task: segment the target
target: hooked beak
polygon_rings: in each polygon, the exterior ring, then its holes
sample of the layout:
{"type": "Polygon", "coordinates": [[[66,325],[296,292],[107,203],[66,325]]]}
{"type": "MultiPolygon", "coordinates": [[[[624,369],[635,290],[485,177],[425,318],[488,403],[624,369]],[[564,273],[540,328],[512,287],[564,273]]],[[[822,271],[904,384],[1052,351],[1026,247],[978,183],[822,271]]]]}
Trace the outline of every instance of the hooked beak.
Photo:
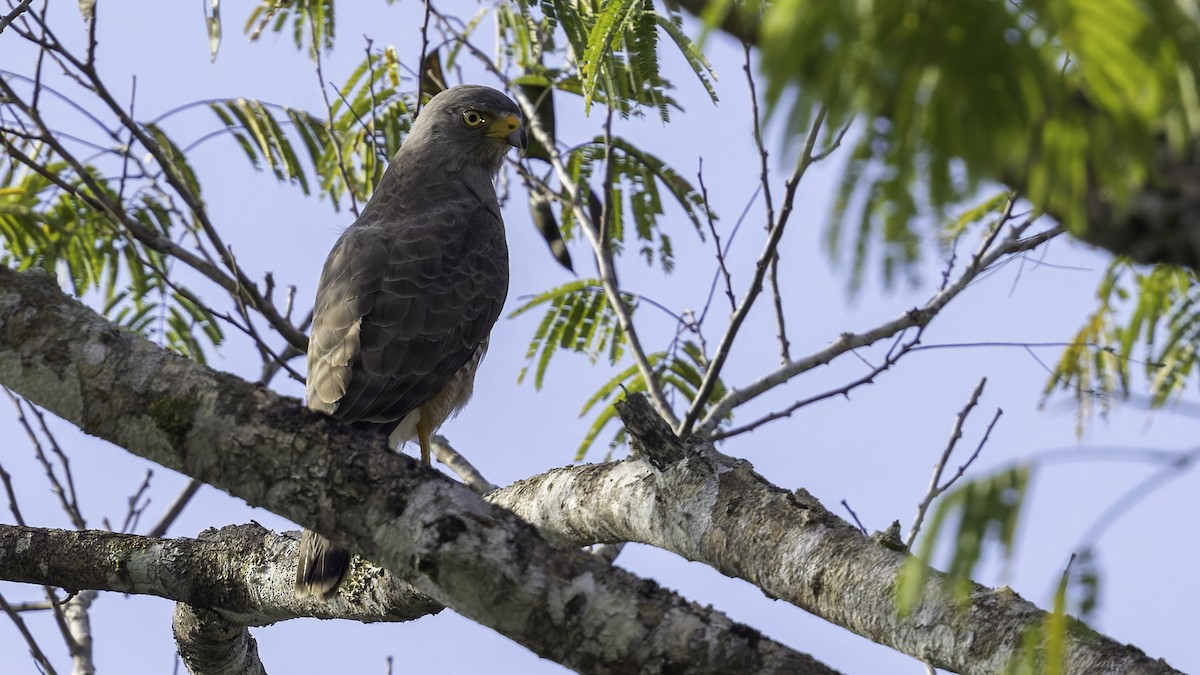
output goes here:
{"type": "Polygon", "coordinates": [[[524,128],[519,128],[509,134],[507,138],[509,145],[520,149],[523,154],[527,147],[528,141],[526,132],[524,128]]]}
{"type": "Polygon", "coordinates": [[[503,140],[509,145],[521,149],[523,153],[527,146],[527,135],[520,118],[514,114],[509,114],[493,123],[492,128],[492,134],[498,139],[503,140]]]}

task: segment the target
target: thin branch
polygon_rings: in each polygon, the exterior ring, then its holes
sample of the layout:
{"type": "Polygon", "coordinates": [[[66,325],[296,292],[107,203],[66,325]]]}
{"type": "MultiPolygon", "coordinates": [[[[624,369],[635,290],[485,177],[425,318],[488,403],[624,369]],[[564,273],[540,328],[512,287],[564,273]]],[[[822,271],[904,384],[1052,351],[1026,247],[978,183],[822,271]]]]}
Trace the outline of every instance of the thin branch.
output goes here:
{"type": "Polygon", "coordinates": [[[436,435],[433,439],[432,450],[437,459],[452,470],[461,480],[477,494],[482,496],[496,490],[497,486],[486,479],[479,470],[454,448],[444,436],[436,435]]]}
{"type": "MultiPolygon", "coordinates": [[[[421,31],[421,49],[418,64],[419,71],[416,78],[417,82],[417,92],[414,116],[419,114],[422,107],[422,100],[424,93],[424,85],[426,78],[426,63],[429,45],[429,28],[433,10],[430,0],[423,0],[424,10],[423,21],[421,31]]],[[[431,96],[438,92],[432,92],[431,96]]]]}
{"type": "Polygon", "coordinates": [[[0,593],[0,607],[11,619],[28,646],[32,657],[46,675],[57,675],[56,671],[41,649],[36,640],[28,629],[24,621],[0,593]]]}
{"type": "Polygon", "coordinates": [[[13,516],[16,523],[20,525],[25,525],[23,515],[19,506],[12,480],[12,476],[5,469],[2,463],[0,463],[0,481],[3,485],[9,502],[9,509],[13,516]]]}
{"type": "Polygon", "coordinates": [[[714,433],[719,423],[737,407],[790,380],[797,375],[830,362],[840,355],[890,337],[908,328],[927,326],[947,303],[963,291],[984,270],[1001,258],[1037,247],[1062,233],[1064,228],[1055,227],[1024,238],[1019,237],[1024,227],[1014,227],[1005,242],[989,252],[981,248],[974,257],[972,262],[956,281],[934,295],[924,306],[905,311],[901,316],[862,333],[845,333],[824,349],[791,362],[741,388],[733,388],[720,400],[712,406],[696,433],[705,436],[714,433]]]}
{"type": "Polygon", "coordinates": [[[53,452],[58,458],[63,467],[64,479],[67,484],[65,488],[46,453],[44,446],[32,427],[22,404],[22,400],[6,387],[2,387],[16,409],[17,421],[25,431],[28,438],[35,451],[35,456],[43,468],[52,491],[57,497],[63,510],[76,528],[81,529],[86,528],[86,523],[79,508],[69,461],[63,452],[46,424],[45,418],[33,404],[25,401],[34,412],[53,452]]]}
{"type": "MultiPolygon", "coordinates": [[[[245,297],[281,335],[298,347],[306,344],[306,337],[283,319],[274,308],[264,301],[255,286],[232,258],[227,247],[208,216],[207,210],[198,196],[192,193],[173,162],[159,144],[143,130],[142,126],[129,116],[108,90],[93,64],[84,63],[62,47],[44,22],[38,21],[51,39],[39,41],[45,48],[59,55],[85,76],[91,89],[117,118],[121,125],[130,131],[136,139],[154,158],[163,171],[168,184],[173,188],[190,210],[206,236],[216,249],[222,260],[233,276],[231,287],[225,290],[245,297]]],[[[73,166],[78,173],[85,174],[79,166],[73,166]]],[[[92,186],[93,192],[99,195],[101,191],[92,186]]]]}
{"type": "Polygon", "coordinates": [[[45,601],[35,601],[12,604],[11,606],[14,611],[18,613],[53,610],[54,604],[47,600],[45,601]]]}
{"type": "Polygon", "coordinates": [[[1188,452],[1180,455],[1176,459],[1144,479],[1122,495],[1098,516],[1085,532],[1075,550],[1080,551],[1092,548],[1105,532],[1142,500],[1170,481],[1183,475],[1200,460],[1200,446],[1188,452]]]}
{"type": "MultiPolygon", "coordinates": [[[[729,236],[725,244],[724,253],[728,255],[736,237],[747,217],[751,208],[761,192],[762,186],[757,184],[730,231],[729,236]]],[[[697,325],[702,325],[705,321],[712,304],[717,285],[721,277],[721,270],[714,270],[704,305],[696,321],[697,325]]]]}
{"type": "Polygon", "coordinates": [[[742,325],[763,287],[763,281],[771,260],[774,256],[791,214],[797,187],[808,167],[813,163],[812,152],[819,132],[824,122],[826,109],[822,106],[817,113],[808,134],[804,148],[791,175],[785,184],[784,203],[777,217],[772,223],[763,252],[759,258],[752,282],[731,320],[700,386],[682,423],[675,426],[681,438],[690,436],[714,388],[742,325]]]}
{"type": "Polygon", "coordinates": [[[120,532],[129,534],[135,530],[142,514],[149,505],[149,500],[143,501],[153,476],[153,470],[147,469],[141,482],[138,487],[127,499],[127,511],[120,532]]]}
{"type": "Polygon", "coordinates": [[[21,0],[12,11],[0,18],[0,33],[2,33],[6,27],[19,17],[22,13],[26,11],[32,3],[32,0],[21,0]]]}
{"type": "MultiPolygon", "coordinates": [[[[334,115],[325,80],[323,73],[321,51],[318,41],[317,22],[310,17],[309,23],[312,42],[312,54],[315,64],[315,70],[327,114],[326,127],[334,152],[338,168],[346,185],[346,192],[350,200],[350,208],[356,219],[359,214],[358,204],[354,189],[347,170],[340,143],[337,138],[334,127],[334,115]]],[[[370,64],[370,55],[368,54],[367,63],[370,64]]]]}
{"type": "MultiPolygon", "coordinates": [[[[902,357],[918,348],[924,328],[919,326],[915,335],[907,340],[902,340],[904,335],[903,331],[897,336],[897,340],[888,351],[883,362],[877,366],[866,363],[870,369],[868,373],[841,386],[797,401],[780,410],[769,413],[751,422],[722,431],[716,431],[709,435],[709,440],[716,441],[726,439],[753,431],[771,422],[789,417],[802,408],[817,402],[838,396],[848,397],[849,393],[858,387],[874,383],[876,377],[894,366],[902,357]]],[[[857,351],[852,351],[853,354],[857,355],[857,351]]]]}
{"type": "MultiPolygon", "coordinates": [[[[918,505],[916,514],[904,543],[910,550],[920,530],[929,507],[935,499],[945,492],[962,474],[962,472],[944,485],[940,483],[942,475],[953,451],[962,436],[963,425],[973,408],[977,405],[986,385],[987,377],[982,377],[965,406],[957,413],[948,442],[939,459],[935,464],[927,491],[918,505]]],[[[966,463],[970,464],[974,456],[966,463]]]]}
{"type": "Polygon", "coordinates": [[[151,537],[162,537],[178,517],[189,502],[203,484],[201,481],[192,478],[172,503],[157,523],[147,531],[146,536],[151,537]]]}
{"type": "Polygon", "coordinates": [[[862,534],[867,535],[868,531],[859,518],[856,512],[851,507],[846,499],[842,499],[840,503],[846,510],[849,513],[858,529],[862,534]]]}
{"type": "MultiPolygon", "coordinates": [[[[770,190],[769,154],[763,141],[760,111],[755,80],[752,68],[751,47],[749,43],[743,42],[744,61],[743,66],[747,81],[752,107],[753,134],[760,161],[760,183],[764,197],[768,227],[775,221],[774,206],[770,190]]],[[[781,363],[785,364],[790,361],[790,344],[787,334],[785,316],[778,276],[780,256],[777,249],[770,259],[768,281],[772,297],[777,329],[777,338],[779,342],[781,363]]]]}
{"type": "Polygon", "coordinates": [[[699,187],[707,225],[714,242],[715,252],[721,278],[724,280],[724,290],[730,304],[731,312],[735,312],[737,307],[732,285],[732,279],[725,260],[725,253],[721,246],[720,236],[716,228],[713,213],[709,206],[708,191],[704,180],[703,167],[703,158],[699,158],[700,163],[697,174],[699,187]]]}
{"type": "MultiPolygon", "coordinates": [[[[79,161],[51,136],[46,136],[44,140],[53,151],[65,160],[88,189],[88,193],[67,182],[24,153],[7,138],[0,134],[0,142],[8,155],[98,212],[108,215],[115,223],[119,223],[134,239],[153,250],[181,261],[231,294],[236,296],[244,293],[250,296],[251,303],[293,346],[306,347],[307,337],[292,325],[282,319],[274,309],[259,299],[252,283],[246,287],[237,279],[226,274],[213,264],[168,238],[146,227],[130,216],[121,205],[113,203],[105,197],[105,191],[79,161]]],[[[15,100],[15,91],[0,77],[0,91],[15,100]]],[[[50,134],[38,115],[31,113],[31,117],[45,133],[50,134]]],[[[30,114],[29,109],[25,107],[26,114],[30,114]]]]}

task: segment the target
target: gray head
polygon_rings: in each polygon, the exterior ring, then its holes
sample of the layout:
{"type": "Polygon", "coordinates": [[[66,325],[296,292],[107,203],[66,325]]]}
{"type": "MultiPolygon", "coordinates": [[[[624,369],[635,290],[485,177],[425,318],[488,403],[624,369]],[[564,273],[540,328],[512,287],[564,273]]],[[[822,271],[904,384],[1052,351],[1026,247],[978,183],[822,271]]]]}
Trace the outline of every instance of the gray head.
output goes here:
{"type": "Polygon", "coordinates": [[[509,147],[525,148],[526,138],[520,109],[504,94],[492,88],[476,85],[458,85],[443,91],[434,96],[422,110],[414,122],[405,144],[432,145],[442,157],[457,157],[467,162],[477,162],[494,173],[498,170],[509,147]]]}

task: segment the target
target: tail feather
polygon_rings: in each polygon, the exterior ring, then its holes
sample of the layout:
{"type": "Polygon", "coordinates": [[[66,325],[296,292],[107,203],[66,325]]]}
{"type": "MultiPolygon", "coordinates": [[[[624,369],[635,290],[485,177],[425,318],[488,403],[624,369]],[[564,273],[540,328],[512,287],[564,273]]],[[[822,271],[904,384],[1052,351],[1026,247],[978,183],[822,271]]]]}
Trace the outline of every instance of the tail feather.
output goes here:
{"type": "Polygon", "coordinates": [[[295,587],[295,596],[302,599],[307,597],[324,598],[333,594],[348,568],[351,555],[346,549],[334,547],[328,539],[312,531],[302,530],[300,542],[295,587]]]}

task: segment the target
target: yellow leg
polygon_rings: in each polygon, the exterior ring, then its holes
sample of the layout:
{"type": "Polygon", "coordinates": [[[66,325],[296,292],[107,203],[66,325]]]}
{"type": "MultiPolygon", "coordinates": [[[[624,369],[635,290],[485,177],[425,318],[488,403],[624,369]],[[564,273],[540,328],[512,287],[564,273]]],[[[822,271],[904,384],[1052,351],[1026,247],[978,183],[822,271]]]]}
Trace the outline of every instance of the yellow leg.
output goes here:
{"type": "Polygon", "coordinates": [[[427,423],[426,418],[422,411],[421,417],[416,426],[417,435],[421,453],[421,461],[426,466],[431,466],[431,440],[432,430],[431,426],[427,423]]]}

